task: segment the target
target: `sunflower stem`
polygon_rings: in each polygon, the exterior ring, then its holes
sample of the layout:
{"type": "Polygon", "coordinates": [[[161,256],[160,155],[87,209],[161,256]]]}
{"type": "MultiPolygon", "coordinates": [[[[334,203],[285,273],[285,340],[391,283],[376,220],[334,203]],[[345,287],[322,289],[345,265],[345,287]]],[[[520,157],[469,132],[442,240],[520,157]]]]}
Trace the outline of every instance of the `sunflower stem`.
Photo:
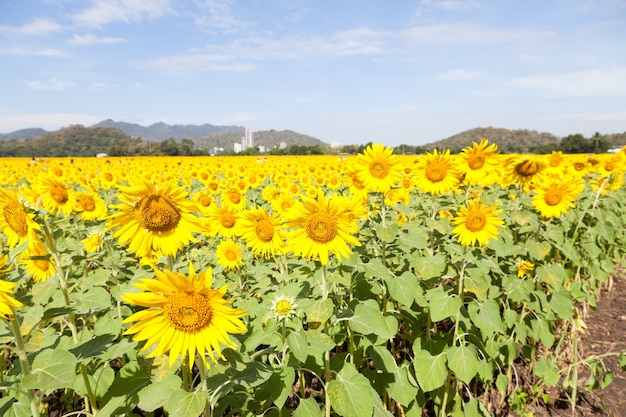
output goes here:
{"type": "MultiPolygon", "coordinates": [[[[31,369],[28,361],[23,338],[14,307],[11,306],[12,313],[12,318],[5,320],[8,324],[13,334],[19,361],[22,369],[22,373],[25,377],[31,375],[31,369]]],[[[40,417],[40,410],[38,398],[33,389],[26,389],[26,395],[29,401],[31,413],[33,417],[40,417]]]]}
{"type": "Polygon", "coordinates": [[[206,393],[206,400],[204,410],[204,416],[207,417],[212,416],[212,408],[209,400],[210,396],[208,394],[207,374],[207,370],[204,362],[204,358],[199,358],[202,359],[198,361],[198,365],[199,373],[200,377],[201,391],[206,393]]]}
{"type": "Polygon", "coordinates": [[[323,264],[322,267],[321,285],[322,295],[322,299],[325,300],[328,298],[327,277],[327,268],[326,264],[323,264]]]}

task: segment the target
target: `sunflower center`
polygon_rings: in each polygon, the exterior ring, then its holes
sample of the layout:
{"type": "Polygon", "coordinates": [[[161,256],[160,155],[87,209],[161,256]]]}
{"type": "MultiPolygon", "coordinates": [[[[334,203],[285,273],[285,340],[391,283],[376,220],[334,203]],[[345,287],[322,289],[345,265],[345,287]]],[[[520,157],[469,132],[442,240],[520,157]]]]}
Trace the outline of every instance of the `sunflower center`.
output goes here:
{"type": "Polygon", "coordinates": [[[150,195],[150,196],[142,198],[135,209],[135,212],[138,223],[144,228],[154,232],[167,232],[176,228],[181,218],[180,212],[170,200],[160,195],[150,195]]]}
{"type": "Polygon", "coordinates": [[[614,168],[614,164],[612,162],[608,162],[607,164],[606,162],[604,169],[609,172],[613,170],[614,168]]]}
{"type": "Polygon", "coordinates": [[[476,155],[471,155],[468,159],[468,165],[472,170],[476,170],[480,169],[484,166],[485,162],[485,158],[484,155],[480,154],[474,154],[476,155]]]}
{"type": "Polygon", "coordinates": [[[86,196],[81,199],[79,203],[82,208],[84,211],[88,211],[90,212],[95,210],[96,206],[94,199],[90,196],[86,196]]]}
{"type": "Polygon", "coordinates": [[[14,202],[10,202],[3,207],[3,214],[5,219],[7,223],[11,228],[18,236],[22,237],[26,236],[28,231],[27,218],[24,212],[22,207],[20,203],[14,202]]]}
{"type": "Polygon", "coordinates": [[[536,174],[539,170],[539,166],[535,161],[526,160],[516,165],[515,170],[518,175],[525,177],[531,177],[536,174]]]}
{"type": "Polygon", "coordinates": [[[181,291],[175,293],[168,297],[163,308],[164,318],[177,330],[187,333],[196,333],[204,329],[210,325],[213,317],[213,309],[210,301],[208,297],[200,293],[192,292],[185,292],[181,291]]]}
{"type": "Polygon", "coordinates": [[[474,232],[478,232],[482,230],[485,226],[486,222],[486,216],[482,212],[473,210],[468,213],[466,217],[465,225],[469,231],[474,232]]]}
{"type": "Polygon", "coordinates": [[[556,167],[560,165],[561,160],[559,156],[551,156],[549,160],[550,166],[552,167],[556,167]]]}
{"type": "Polygon", "coordinates": [[[281,300],[276,303],[276,305],[275,310],[278,315],[282,317],[285,317],[289,315],[292,309],[292,307],[291,303],[287,300],[281,300]]]}
{"type": "Polygon", "coordinates": [[[241,194],[236,190],[230,190],[228,193],[228,197],[232,204],[239,204],[241,200],[241,194]]]}
{"type": "Polygon", "coordinates": [[[61,204],[67,202],[69,197],[68,196],[67,190],[62,186],[58,184],[53,184],[50,189],[50,195],[56,202],[61,204]]]}
{"type": "Polygon", "coordinates": [[[266,242],[271,241],[274,235],[274,227],[271,222],[266,219],[262,219],[257,222],[255,230],[257,237],[262,241],[266,242]]]}
{"type": "Polygon", "coordinates": [[[389,171],[389,165],[383,162],[379,161],[375,161],[370,164],[369,169],[370,172],[372,176],[380,179],[384,178],[388,175],[389,171]]]}
{"type": "Polygon", "coordinates": [[[34,260],[33,263],[38,269],[45,272],[49,270],[50,264],[48,261],[42,260],[34,260]]]}
{"type": "Polygon", "coordinates": [[[446,165],[440,162],[435,162],[428,165],[425,170],[425,175],[427,179],[431,182],[439,182],[444,179],[447,173],[447,169],[446,165]]]}
{"type": "Polygon", "coordinates": [[[199,199],[200,204],[204,207],[209,207],[211,204],[211,199],[210,197],[206,195],[202,195],[199,199]]]}
{"type": "Polygon", "coordinates": [[[364,183],[358,179],[357,175],[355,174],[353,175],[352,176],[352,180],[354,187],[360,190],[364,188],[364,183]]]}
{"type": "Polygon", "coordinates": [[[580,162],[578,162],[574,164],[574,167],[576,171],[581,171],[585,168],[585,164],[580,162]]]}
{"type": "Polygon", "coordinates": [[[553,189],[548,191],[544,194],[544,200],[548,205],[553,206],[557,205],[562,201],[563,197],[563,192],[557,189],[553,189]]]}
{"type": "Polygon", "coordinates": [[[312,215],[306,222],[305,228],[307,236],[318,243],[326,243],[333,240],[337,233],[337,225],[335,220],[328,214],[319,212],[312,215]]]}
{"type": "Polygon", "coordinates": [[[112,182],[113,178],[112,174],[107,172],[107,173],[104,174],[104,176],[105,180],[110,182],[111,180],[112,182]]]}
{"type": "Polygon", "coordinates": [[[235,224],[236,219],[235,218],[233,214],[229,212],[224,212],[221,216],[220,220],[222,225],[223,226],[227,228],[232,228],[235,224]]]}

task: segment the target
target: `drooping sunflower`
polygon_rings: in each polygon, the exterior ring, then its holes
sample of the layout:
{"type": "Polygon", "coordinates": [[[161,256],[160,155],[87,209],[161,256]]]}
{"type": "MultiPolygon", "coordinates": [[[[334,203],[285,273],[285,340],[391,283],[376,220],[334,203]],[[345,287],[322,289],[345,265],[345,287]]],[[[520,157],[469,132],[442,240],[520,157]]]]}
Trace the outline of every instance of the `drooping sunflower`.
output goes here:
{"type": "Polygon", "coordinates": [[[40,240],[36,233],[40,228],[39,224],[34,220],[35,214],[30,211],[21,201],[16,193],[0,187],[0,207],[2,210],[2,216],[0,216],[0,230],[7,238],[7,243],[10,249],[12,249],[19,244],[29,241],[34,244],[40,240]]]}
{"type": "Polygon", "coordinates": [[[529,191],[532,182],[536,183],[540,181],[544,170],[547,164],[543,160],[542,158],[535,156],[522,155],[510,157],[505,163],[505,168],[506,172],[504,180],[505,184],[516,184],[521,187],[526,191],[529,191]]]}
{"type": "Polygon", "coordinates": [[[550,181],[541,185],[534,190],[535,194],[532,198],[533,207],[544,217],[559,217],[570,209],[576,206],[574,203],[584,186],[581,182],[575,180],[571,178],[566,182],[556,181],[550,181]]]}
{"type": "Polygon", "coordinates": [[[306,259],[319,259],[322,265],[327,265],[329,260],[329,254],[334,254],[339,258],[349,256],[352,252],[348,244],[360,247],[361,243],[352,235],[359,229],[357,223],[341,204],[339,199],[327,198],[321,192],[316,200],[305,197],[286,214],[288,221],[288,227],[295,228],[287,234],[290,248],[296,255],[300,254],[306,259]]]}
{"type": "MultiPolygon", "coordinates": [[[[12,297],[14,293],[14,289],[17,284],[16,282],[12,282],[0,280],[0,317],[6,319],[13,315],[13,308],[24,306],[21,302],[12,297]]],[[[0,274],[4,274],[7,269],[6,267],[7,255],[0,257],[0,274]]]]}
{"type": "Polygon", "coordinates": [[[468,184],[477,184],[485,186],[491,185],[497,180],[497,176],[491,175],[495,170],[498,163],[497,154],[497,144],[490,144],[486,138],[481,138],[480,143],[473,142],[472,145],[464,148],[459,155],[461,161],[458,165],[458,169],[464,176],[464,182],[468,184]]]}
{"type": "Polygon", "coordinates": [[[415,183],[417,188],[424,192],[434,194],[443,194],[454,189],[459,184],[458,172],[454,158],[450,154],[449,149],[439,153],[437,149],[434,149],[432,154],[428,152],[420,158],[413,170],[415,173],[415,183]]]}
{"type": "Polygon", "coordinates": [[[485,204],[480,198],[476,198],[469,201],[467,206],[462,206],[457,214],[452,220],[453,228],[452,233],[462,245],[466,246],[478,244],[481,245],[486,245],[490,239],[496,239],[499,232],[498,228],[504,226],[504,220],[496,215],[503,212],[495,206],[485,204]]]}
{"type": "Polygon", "coordinates": [[[33,190],[39,197],[41,205],[49,212],[53,214],[61,213],[65,216],[68,216],[72,211],[76,203],[75,193],[70,187],[59,181],[51,177],[43,177],[36,182],[33,186],[33,190]]]}
{"type": "Polygon", "coordinates": [[[217,246],[215,252],[217,259],[217,264],[223,266],[227,270],[238,270],[243,264],[243,250],[242,245],[231,239],[222,240],[217,246]]]}
{"type": "Polygon", "coordinates": [[[369,192],[387,192],[400,180],[402,169],[398,156],[393,154],[393,149],[380,144],[375,143],[367,147],[358,157],[355,167],[358,178],[369,192]]]}
{"type": "Polygon", "coordinates": [[[286,246],[284,233],[283,231],[284,227],[280,218],[277,213],[270,214],[265,208],[258,206],[242,212],[241,227],[241,236],[254,255],[259,255],[265,258],[268,258],[283,254],[286,246]]]}
{"type": "Polygon", "coordinates": [[[118,198],[124,203],[113,207],[120,211],[109,216],[108,230],[114,229],[112,236],[117,237],[121,245],[128,245],[130,251],[135,253],[138,257],[150,256],[155,252],[160,252],[166,256],[174,256],[185,245],[196,240],[192,234],[200,231],[202,227],[197,217],[193,213],[196,207],[194,202],[186,199],[187,193],[183,188],[175,186],[170,182],[157,185],[144,181],[142,185],[123,189],[118,198]]]}
{"type": "Polygon", "coordinates": [[[169,352],[169,362],[170,368],[180,355],[183,364],[191,369],[195,361],[196,351],[207,367],[206,353],[217,363],[217,357],[223,358],[221,345],[237,350],[237,346],[230,338],[230,334],[241,334],[248,331],[241,319],[246,313],[240,309],[230,307],[223,298],[226,292],[226,285],[216,289],[211,288],[212,282],[212,269],[197,274],[191,264],[187,275],[166,270],[155,270],[156,279],[144,279],[133,285],[144,292],[136,293],[125,293],[122,297],[123,302],[147,308],[134,313],[122,322],[127,323],[136,322],[124,333],[133,335],[133,340],[145,342],[142,353],[153,346],[157,346],[147,357],[159,356],[169,352]]]}
{"type": "Polygon", "coordinates": [[[107,215],[107,207],[105,202],[97,193],[91,192],[78,192],[76,195],[76,203],[75,210],[83,220],[91,221],[96,220],[104,220],[107,215]]]}
{"type": "Polygon", "coordinates": [[[522,261],[517,264],[518,273],[517,271],[517,276],[521,278],[522,277],[524,276],[526,272],[529,272],[534,270],[535,265],[532,263],[528,261],[522,261]]]}
{"type": "Polygon", "coordinates": [[[97,231],[92,233],[86,238],[81,241],[86,252],[91,253],[95,252],[99,249],[102,244],[103,236],[103,232],[97,231]]]}

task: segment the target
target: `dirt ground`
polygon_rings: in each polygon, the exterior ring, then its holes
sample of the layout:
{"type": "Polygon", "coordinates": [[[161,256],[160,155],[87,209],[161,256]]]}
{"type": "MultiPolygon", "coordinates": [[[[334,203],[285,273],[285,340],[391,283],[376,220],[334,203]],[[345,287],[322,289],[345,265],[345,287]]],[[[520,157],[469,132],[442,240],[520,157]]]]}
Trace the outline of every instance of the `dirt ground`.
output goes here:
{"type": "MultiPolygon", "coordinates": [[[[615,278],[610,285],[603,289],[598,300],[598,307],[596,311],[591,311],[586,322],[587,326],[587,333],[583,338],[581,347],[585,356],[602,354],[608,352],[617,352],[626,350],[626,275],[623,270],[619,278],[615,278]]],[[[536,417],[570,417],[574,416],[605,417],[626,417],[626,372],[621,370],[616,356],[611,356],[603,359],[604,365],[616,375],[613,381],[607,388],[587,391],[582,387],[582,380],[580,388],[581,395],[574,414],[568,402],[563,402],[551,408],[539,407],[533,411],[536,417]]]]}

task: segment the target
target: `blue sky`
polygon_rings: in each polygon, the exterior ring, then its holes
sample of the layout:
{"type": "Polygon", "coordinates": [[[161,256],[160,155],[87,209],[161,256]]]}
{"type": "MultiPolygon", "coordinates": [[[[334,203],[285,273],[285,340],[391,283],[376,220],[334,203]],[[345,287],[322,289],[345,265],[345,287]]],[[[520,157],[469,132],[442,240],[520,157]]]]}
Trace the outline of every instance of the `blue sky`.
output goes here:
{"type": "Polygon", "coordinates": [[[146,125],[160,121],[170,124],[203,124],[250,126],[253,130],[288,129],[313,136],[329,143],[358,144],[374,141],[393,146],[401,144],[417,145],[435,141],[474,127],[485,126],[546,131],[561,137],[573,133],[616,133],[626,131],[626,0],[613,0],[245,0],[0,0],[0,134],[31,126],[54,130],[72,124],[92,125],[107,118],[146,125]]]}

